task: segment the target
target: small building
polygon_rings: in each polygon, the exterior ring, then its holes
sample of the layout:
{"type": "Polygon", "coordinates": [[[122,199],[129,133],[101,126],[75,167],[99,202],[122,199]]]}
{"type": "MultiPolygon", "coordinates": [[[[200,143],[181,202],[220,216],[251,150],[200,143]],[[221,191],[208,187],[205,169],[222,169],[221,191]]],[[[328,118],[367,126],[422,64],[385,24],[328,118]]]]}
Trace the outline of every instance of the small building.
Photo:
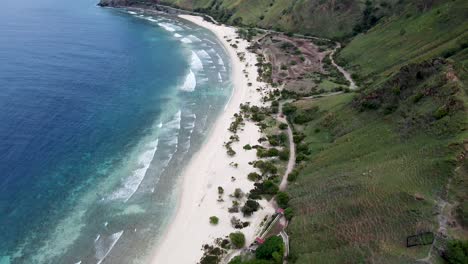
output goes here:
{"type": "Polygon", "coordinates": [[[263,244],[265,241],[265,240],[259,237],[258,236],[255,240],[259,245],[263,244]]]}

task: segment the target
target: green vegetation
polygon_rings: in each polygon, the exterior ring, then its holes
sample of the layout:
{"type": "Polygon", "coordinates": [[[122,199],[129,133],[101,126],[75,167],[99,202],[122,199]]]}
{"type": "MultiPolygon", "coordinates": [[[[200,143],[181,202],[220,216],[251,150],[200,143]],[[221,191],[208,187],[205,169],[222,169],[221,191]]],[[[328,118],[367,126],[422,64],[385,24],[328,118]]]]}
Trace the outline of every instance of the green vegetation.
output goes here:
{"type": "Polygon", "coordinates": [[[289,207],[284,210],[284,214],[287,220],[289,221],[293,218],[294,214],[294,209],[290,207],[289,207]]]}
{"type": "Polygon", "coordinates": [[[379,23],[366,34],[356,36],[339,54],[339,63],[344,63],[356,73],[355,77],[363,81],[368,79],[371,75],[382,73],[388,74],[397,70],[402,66],[410,62],[420,62],[438,56],[451,57],[457,60],[464,61],[466,66],[467,53],[466,48],[468,44],[468,21],[466,17],[468,10],[468,2],[461,0],[441,1],[441,4],[421,10],[411,4],[403,10],[401,15],[387,18],[385,22],[379,23]],[[401,35],[403,28],[405,33],[401,35]]]}
{"type": "Polygon", "coordinates": [[[286,208],[288,205],[290,199],[289,195],[285,192],[278,192],[276,195],[276,201],[279,207],[282,208],[286,208]]]}
{"type": "Polygon", "coordinates": [[[255,172],[250,173],[248,174],[248,178],[250,181],[254,181],[255,182],[261,180],[262,176],[261,178],[261,175],[255,172]]]}
{"type": "Polygon", "coordinates": [[[450,264],[461,264],[468,263],[468,240],[466,241],[461,241],[455,240],[457,241],[449,241],[447,245],[447,249],[444,255],[445,260],[450,264]]]}
{"type": "Polygon", "coordinates": [[[242,212],[244,216],[249,216],[253,214],[254,212],[258,211],[258,210],[260,206],[258,202],[254,200],[250,199],[249,198],[241,209],[242,212]]]}
{"type": "Polygon", "coordinates": [[[284,254],[284,244],[282,239],[278,236],[273,236],[265,240],[265,242],[258,247],[255,253],[256,259],[274,260],[275,263],[282,263],[282,259],[284,254]]]}
{"type": "Polygon", "coordinates": [[[236,232],[229,234],[229,238],[231,243],[234,248],[243,248],[245,245],[245,237],[243,233],[241,232],[236,232]]]}
{"type": "Polygon", "coordinates": [[[210,224],[215,225],[217,225],[219,222],[219,218],[215,216],[212,216],[209,218],[210,224]]]}

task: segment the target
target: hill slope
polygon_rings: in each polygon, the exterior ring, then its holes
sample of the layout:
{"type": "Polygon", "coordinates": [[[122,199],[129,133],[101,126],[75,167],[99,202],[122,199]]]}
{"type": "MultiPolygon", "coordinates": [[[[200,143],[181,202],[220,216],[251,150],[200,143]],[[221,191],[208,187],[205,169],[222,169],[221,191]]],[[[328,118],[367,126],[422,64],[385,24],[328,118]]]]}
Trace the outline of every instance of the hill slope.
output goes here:
{"type": "Polygon", "coordinates": [[[419,9],[424,10],[437,1],[419,0],[377,0],[373,1],[351,0],[338,1],[330,0],[101,0],[101,4],[115,6],[126,6],[138,4],[150,5],[157,4],[167,5],[183,9],[205,13],[211,15],[220,22],[253,27],[260,27],[268,29],[314,35],[329,38],[341,38],[352,35],[353,33],[365,31],[383,17],[398,13],[405,9],[409,2],[419,9]]]}
{"type": "Polygon", "coordinates": [[[468,180],[466,157],[468,134],[466,130],[468,113],[467,31],[468,26],[466,1],[445,1],[423,11],[408,8],[405,12],[382,20],[368,32],[357,36],[340,52],[339,60],[350,67],[360,82],[361,91],[355,95],[345,94],[317,99],[300,100],[294,103],[298,110],[291,116],[308,114],[312,121],[296,126],[296,130],[305,134],[304,144],[308,146],[308,161],[303,163],[297,181],[290,185],[291,204],[296,213],[288,229],[291,239],[292,260],[298,263],[412,263],[428,256],[437,257],[440,244],[446,239],[436,238],[436,248],[423,245],[407,248],[407,237],[429,231],[459,239],[466,239],[468,212],[466,207],[468,180]]]}

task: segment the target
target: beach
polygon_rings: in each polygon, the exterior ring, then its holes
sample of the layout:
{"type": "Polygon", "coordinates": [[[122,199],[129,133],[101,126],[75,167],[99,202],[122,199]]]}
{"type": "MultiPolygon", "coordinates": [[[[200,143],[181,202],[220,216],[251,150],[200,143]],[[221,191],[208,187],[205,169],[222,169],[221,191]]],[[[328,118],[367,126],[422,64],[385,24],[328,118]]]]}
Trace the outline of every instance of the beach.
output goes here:
{"type": "MultiPolygon", "coordinates": [[[[197,263],[203,255],[202,245],[207,244],[214,244],[215,238],[224,238],[232,232],[241,231],[246,235],[246,245],[252,243],[265,216],[274,212],[273,207],[265,200],[258,201],[263,208],[249,217],[243,217],[241,212],[237,213],[229,213],[228,208],[232,206],[233,198],[229,196],[239,187],[246,194],[254,187],[253,182],[247,179],[247,174],[256,170],[248,163],[257,159],[255,150],[243,150],[245,144],[256,145],[261,135],[258,127],[252,122],[246,121],[244,127],[238,132],[239,142],[232,143],[232,148],[237,154],[232,157],[228,156],[224,144],[232,134],[228,129],[234,114],[239,112],[240,104],[249,102],[253,105],[261,105],[262,94],[259,90],[267,85],[257,81],[256,56],[247,50],[249,43],[241,39],[236,39],[237,35],[235,28],[210,23],[197,16],[181,15],[179,17],[212,31],[224,46],[231,60],[233,91],[232,95],[223,111],[217,119],[201,148],[192,158],[183,171],[177,191],[180,195],[175,215],[158,245],[152,258],[152,263],[197,263]],[[232,228],[231,219],[234,215],[242,221],[249,221],[251,225],[240,230],[232,228]],[[219,223],[215,225],[210,224],[209,216],[215,216],[219,218],[219,223]],[[221,197],[223,201],[218,201],[218,187],[223,187],[224,193],[221,197]],[[244,52],[245,56],[243,61],[238,57],[237,52],[244,52]],[[236,43],[237,48],[232,47],[230,43],[236,43]]],[[[245,196],[240,205],[246,200],[245,196]]]]}

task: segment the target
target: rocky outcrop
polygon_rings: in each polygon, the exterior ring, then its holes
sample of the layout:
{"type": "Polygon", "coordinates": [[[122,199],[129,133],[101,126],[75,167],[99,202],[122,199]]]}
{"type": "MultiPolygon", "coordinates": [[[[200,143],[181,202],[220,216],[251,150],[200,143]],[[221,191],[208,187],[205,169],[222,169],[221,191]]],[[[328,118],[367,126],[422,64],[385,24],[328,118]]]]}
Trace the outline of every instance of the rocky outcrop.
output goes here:
{"type": "Polygon", "coordinates": [[[130,6],[137,3],[137,1],[129,0],[100,0],[100,3],[99,1],[98,6],[107,7],[115,7],[130,6]]]}

